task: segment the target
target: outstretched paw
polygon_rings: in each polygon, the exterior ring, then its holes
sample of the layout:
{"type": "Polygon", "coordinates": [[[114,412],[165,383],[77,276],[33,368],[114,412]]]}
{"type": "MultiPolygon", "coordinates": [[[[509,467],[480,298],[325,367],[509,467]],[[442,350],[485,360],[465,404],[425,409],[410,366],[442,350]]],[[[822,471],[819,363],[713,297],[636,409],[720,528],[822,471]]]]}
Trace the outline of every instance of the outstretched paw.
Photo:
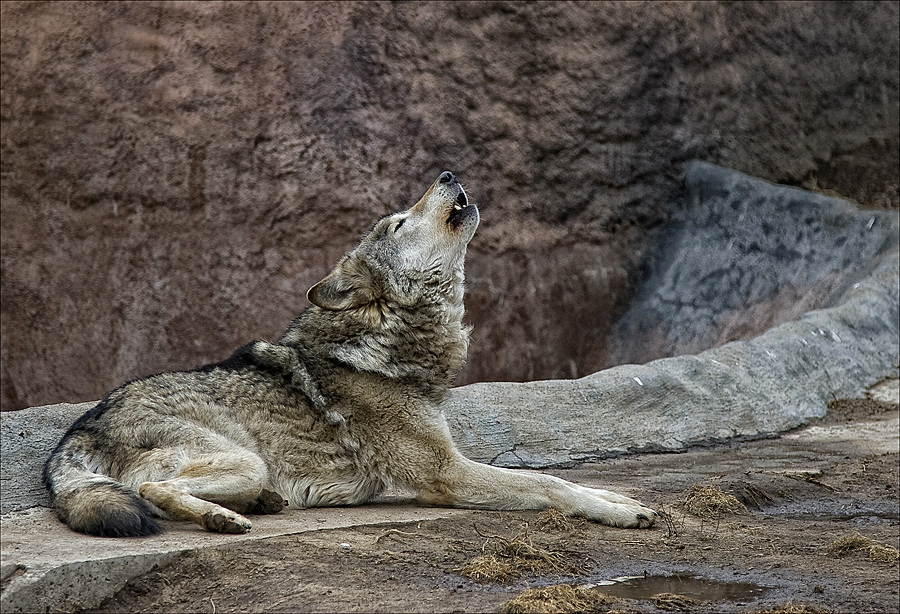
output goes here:
{"type": "Polygon", "coordinates": [[[595,507],[586,513],[578,513],[591,520],[613,527],[626,528],[649,528],[653,526],[658,516],[655,511],[640,504],[619,504],[606,501],[601,505],[595,507]]]}
{"type": "Polygon", "coordinates": [[[649,528],[653,526],[658,516],[654,510],[640,505],[621,505],[616,507],[618,507],[613,526],[625,528],[649,528]]]}
{"type": "Polygon", "coordinates": [[[641,507],[642,511],[636,513],[637,524],[632,528],[649,528],[654,525],[658,515],[654,510],[645,507],[641,507]]]}
{"type": "Polygon", "coordinates": [[[252,526],[249,520],[238,514],[222,508],[222,511],[212,511],[208,512],[203,515],[203,524],[206,529],[213,532],[236,534],[241,534],[249,532],[252,526]]]}
{"type": "Polygon", "coordinates": [[[658,514],[635,499],[610,491],[592,488],[580,488],[579,494],[587,494],[590,502],[577,513],[591,520],[614,527],[629,528],[648,528],[653,526],[657,518],[658,514]]]}

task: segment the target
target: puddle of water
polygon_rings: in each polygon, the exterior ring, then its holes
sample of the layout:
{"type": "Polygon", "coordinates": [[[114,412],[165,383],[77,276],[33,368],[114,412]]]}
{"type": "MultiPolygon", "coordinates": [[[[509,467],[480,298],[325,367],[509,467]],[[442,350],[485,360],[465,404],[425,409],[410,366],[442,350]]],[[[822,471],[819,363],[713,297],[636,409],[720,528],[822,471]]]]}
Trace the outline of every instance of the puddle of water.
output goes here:
{"type": "Polygon", "coordinates": [[[704,601],[745,601],[755,599],[763,595],[769,588],[746,582],[727,582],[708,579],[691,574],[676,574],[667,576],[627,576],[604,580],[588,586],[596,588],[612,596],[639,600],[648,599],[659,593],[674,593],[704,601]]]}

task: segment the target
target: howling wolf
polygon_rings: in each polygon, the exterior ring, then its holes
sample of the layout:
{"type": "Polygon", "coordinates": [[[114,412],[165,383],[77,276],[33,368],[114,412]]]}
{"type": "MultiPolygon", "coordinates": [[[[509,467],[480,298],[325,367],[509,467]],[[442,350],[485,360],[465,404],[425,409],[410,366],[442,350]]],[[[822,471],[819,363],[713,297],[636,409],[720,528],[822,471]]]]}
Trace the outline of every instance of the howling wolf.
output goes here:
{"type": "Polygon", "coordinates": [[[143,536],[161,532],[156,517],[193,521],[209,531],[247,533],[252,525],[243,514],[279,512],[285,504],[298,508],[362,504],[391,484],[411,489],[422,504],[498,510],[556,508],[565,513],[620,527],[649,527],[657,514],[637,501],[605,490],[583,487],[552,476],[485,465],[466,459],[454,445],[439,406],[466,357],[470,329],[463,324],[464,257],[481,217],[453,173],[444,171],[411,209],[382,218],[356,248],[341,259],[334,270],[307,292],[311,305],[294,320],[277,343],[257,341],[241,347],[227,360],[184,372],[164,373],[127,383],[113,391],[73,424],[45,464],[43,476],[60,519],[74,530],[101,536],[143,536]]]}

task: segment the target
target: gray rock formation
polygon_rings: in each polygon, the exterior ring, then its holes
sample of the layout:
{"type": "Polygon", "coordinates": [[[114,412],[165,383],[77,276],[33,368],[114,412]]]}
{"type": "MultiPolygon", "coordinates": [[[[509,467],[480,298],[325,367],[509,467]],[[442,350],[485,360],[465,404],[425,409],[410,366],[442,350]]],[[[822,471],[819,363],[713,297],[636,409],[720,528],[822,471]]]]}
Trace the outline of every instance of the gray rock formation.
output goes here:
{"type": "Polygon", "coordinates": [[[783,322],[752,340],[728,343],[699,353],[619,366],[576,380],[475,384],[456,389],[445,407],[458,442],[471,458],[511,467],[537,467],[566,464],[631,451],[675,451],[691,444],[734,438],[758,438],[789,430],[825,413],[828,399],[857,396],[886,376],[896,377],[900,356],[900,229],[896,212],[860,210],[845,201],[774,184],[697,161],[688,167],[685,182],[687,211],[658,248],[657,266],[620,324],[620,342],[644,343],[649,339],[663,339],[669,352],[687,348],[694,351],[714,345],[747,320],[783,322]],[[827,307],[801,313],[810,303],[827,307]]]}

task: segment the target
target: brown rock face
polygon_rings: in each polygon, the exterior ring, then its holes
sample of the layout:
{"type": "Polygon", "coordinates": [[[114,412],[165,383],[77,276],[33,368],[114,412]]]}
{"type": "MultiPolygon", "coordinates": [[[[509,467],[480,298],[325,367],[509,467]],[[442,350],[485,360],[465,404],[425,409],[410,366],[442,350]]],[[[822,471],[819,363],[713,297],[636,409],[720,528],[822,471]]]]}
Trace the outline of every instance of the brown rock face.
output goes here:
{"type": "Polygon", "coordinates": [[[304,296],[379,215],[410,205],[442,169],[456,172],[482,210],[483,221],[468,258],[468,318],[476,327],[463,381],[571,377],[609,366],[604,341],[643,278],[641,265],[647,247],[676,208],[684,162],[697,157],[778,182],[811,183],[878,206],[897,207],[898,125],[898,5],[894,3],[535,3],[3,3],[2,22],[2,409],[97,398],[126,379],[225,358],[233,348],[253,338],[275,338],[306,304],[304,296]]]}

